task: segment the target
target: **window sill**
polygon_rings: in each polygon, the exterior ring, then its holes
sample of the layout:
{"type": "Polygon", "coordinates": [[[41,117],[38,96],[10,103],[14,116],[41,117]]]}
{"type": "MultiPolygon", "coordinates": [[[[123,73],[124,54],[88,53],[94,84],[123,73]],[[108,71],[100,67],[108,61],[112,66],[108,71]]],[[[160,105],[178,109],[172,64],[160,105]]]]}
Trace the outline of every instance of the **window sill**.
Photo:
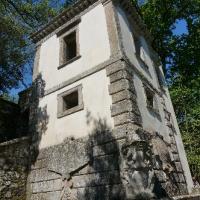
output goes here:
{"type": "Polygon", "coordinates": [[[84,105],[82,104],[79,105],[73,108],[67,110],[60,113],[58,113],[57,118],[63,118],[64,117],[72,114],[82,110],[84,109],[84,105]]]}
{"type": "Polygon", "coordinates": [[[58,70],[61,69],[67,65],[68,65],[77,60],[81,58],[81,55],[79,55],[67,61],[63,64],[58,67],[58,70]]]}

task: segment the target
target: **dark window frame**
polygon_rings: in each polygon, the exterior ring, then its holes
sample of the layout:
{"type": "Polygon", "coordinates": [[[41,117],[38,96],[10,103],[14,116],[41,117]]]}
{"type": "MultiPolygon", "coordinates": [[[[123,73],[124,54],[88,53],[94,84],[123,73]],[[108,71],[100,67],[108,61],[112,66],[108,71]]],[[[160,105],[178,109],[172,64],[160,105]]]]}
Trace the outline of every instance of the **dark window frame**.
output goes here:
{"type": "Polygon", "coordinates": [[[58,69],[60,69],[73,62],[81,58],[80,51],[79,33],[79,27],[80,19],[76,21],[63,29],[57,33],[57,37],[59,37],[60,48],[59,59],[59,64],[58,69]],[[75,34],[76,50],[76,56],[70,59],[67,59],[67,54],[66,56],[67,48],[67,37],[74,33],[75,34]]]}
{"type": "Polygon", "coordinates": [[[77,46],[76,31],[73,32],[63,38],[63,43],[64,41],[63,48],[63,62],[66,63],[75,58],[76,56],[77,58],[77,46]]]}
{"type": "Polygon", "coordinates": [[[156,96],[156,94],[153,90],[148,87],[149,86],[144,85],[145,94],[146,100],[146,104],[147,108],[157,114],[159,114],[158,104],[156,96]]]}
{"type": "MultiPolygon", "coordinates": [[[[82,85],[79,85],[62,93],[58,95],[58,108],[57,117],[60,118],[64,117],[68,115],[70,115],[76,112],[80,111],[84,109],[83,97],[82,92],[82,85]],[[66,107],[66,98],[71,98],[70,95],[76,92],[77,92],[78,100],[77,98],[78,104],[73,106],[71,105],[68,110],[66,107]]],[[[70,99],[69,101],[71,101],[70,99]]]]}

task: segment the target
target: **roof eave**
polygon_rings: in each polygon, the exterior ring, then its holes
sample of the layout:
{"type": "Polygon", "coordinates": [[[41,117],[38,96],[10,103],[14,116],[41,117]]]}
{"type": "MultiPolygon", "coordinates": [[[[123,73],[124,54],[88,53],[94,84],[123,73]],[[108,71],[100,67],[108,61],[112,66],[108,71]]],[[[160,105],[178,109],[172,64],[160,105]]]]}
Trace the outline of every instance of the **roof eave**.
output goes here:
{"type": "Polygon", "coordinates": [[[31,35],[30,37],[34,43],[36,43],[52,32],[59,27],[85,9],[89,6],[99,0],[82,0],[75,3],[75,4],[70,7],[66,9],[61,13],[52,19],[49,23],[39,30],[31,35]]]}

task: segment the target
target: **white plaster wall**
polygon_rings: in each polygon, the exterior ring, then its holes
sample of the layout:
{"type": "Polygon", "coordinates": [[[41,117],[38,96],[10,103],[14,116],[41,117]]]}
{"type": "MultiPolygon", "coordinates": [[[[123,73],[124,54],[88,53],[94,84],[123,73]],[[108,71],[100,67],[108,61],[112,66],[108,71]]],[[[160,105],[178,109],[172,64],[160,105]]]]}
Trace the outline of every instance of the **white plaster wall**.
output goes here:
{"type": "Polygon", "coordinates": [[[169,139],[169,135],[165,133],[167,133],[167,129],[164,122],[164,113],[162,108],[161,101],[160,97],[156,94],[156,99],[159,111],[159,116],[147,108],[146,98],[145,89],[143,85],[143,83],[139,77],[135,74],[133,79],[137,96],[137,101],[138,105],[142,118],[142,120],[143,128],[148,131],[153,132],[159,132],[164,137],[166,141],[170,141],[169,139]]]}
{"type": "Polygon", "coordinates": [[[105,14],[104,8],[102,4],[100,4],[94,8],[81,17],[81,21],[79,25],[79,34],[80,52],[81,58],[59,70],[57,68],[59,65],[59,39],[55,34],[42,44],[41,49],[39,65],[39,71],[42,75],[42,77],[46,83],[46,88],[44,89],[49,89],[56,85],[73,77],[101,63],[109,59],[110,55],[110,49],[105,14]]]}
{"type": "MultiPolygon", "coordinates": [[[[155,69],[151,60],[150,55],[149,49],[144,37],[141,37],[141,40],[143,48],[145,52],[146,58],[146,62],[149,68],[148,71],[143,67],[142,67],[137,58],[135,54],[135,46],[133,38],[134,36],[131,30],[130,26],[129,21],[128,21],[124,11],[119,7],[117,7],[118,18],[120,23],[123,44],[126,55],[130,60],[135,67],[150,81],[155,88],[159,89],[158,81],[155,69]]],[[[154,113],[149,111],[146,104],[146,97],[144,87],[140,77],[135,73],[134,78],[134,82],[136,90],[138,101],[139,110],[140,110],[142,117],[143,126],[145,130],[152,131],[156,131],[163,135],[164,138],[168,141],[169,141],[169,136],[165,133],[167,133],[167,129],[164,122],[164,112],[163,112],[160,98],[157,94],[156,97],[157,101],[159,110],[160,117],[155,114],[154,113]]]]}
{"type": "MultiPolygon", "coordinates": [[[[155,88],[159,89],[159,85],[156,72],[150,57],[150,53],[147,45],[144,38],[142,38],[142,45],[147,56],[147,64],[149,68],[149,73],[141,67],[135,55],[135,47],[132,32],[130,28],[130,25],[124,12],[121,8],[118,7],[117,10],[119,20],[122,33],[122,40],[125,52],[127,56],[137,69],[152,83],[155,88]]],[[[134,83],[135,83],[138,101],[138,105],[142,116],[142,120],[144,129],[151,131],[157,131],[162,134],[166,141],[170,141],[167,132],[167,128],[164,121],[164,114],[160,100],[157,95],[157,99],[161,121],[150,113],[146,106],[146,100],[145,93],[142,82],[136,74],[134,78],[134,83]]],[[[188,191],[191,192],[192,190],[193,184],[190,171],[188,164],[186,155],[180,132],[174,111],[170,96],[167,87],[166,88],[165,102],[168,110],[172,115],[174,126],[176,130],[177,134],[175,137],[180,157],[187,183],[188,191]]]]}
{"type": "MultiPolygon", "coordinates": [[[[168,129],[165,124],[165,122],[163,108],[161,101],[158,95],[156,95],[156,97],[159,109],[160,119],[149,111],[147,107],[146,100],[145,90],[143,86],[143,84],[140,78],[135,74],[134,77],[134,83],[136,91],[137,97],[137,101],[138,105],[142,118],[142,120],[143,128],[148,131],[156,131],[158,132],[164,137],[165,141],[169,142],[170,144],[170,138],[168,134],[168,129]]],[[[174,125],[176,131],[175,138],[177,146],[178,151],[180,156],[181,163],[183,168],[186,179],[188,190],[191,194],[193,186],[193,183],[188,163],[183,143],[178,125],[174,111],[169,92],[166,86],[165,90],[165,94],[164,97],[167,110],[172,114],[173,125],[174,125]]]]}
{"type": "Polygon", "coordinates": [[[46,131],[42,134],[42,138],[40,142],[40,149],[43,148],[61,143],[65,138],[72,136],[78,138],[85,136],[91,133],[95,128],[94,121],[99,120],[104,120],[108,128],[112,129],[114,125],[113,120],[111,117],[111,113],[110,108],[112,101],[108,91],[109,80],[106,75],[106,71],[103,70],[62,89],[43,98],[40,101],[39,107],[42,109],[46,107],[47,116],[49,117],[46,131]],[[83,94],[84,110],[77,112],[59,119],[57,117],[57,95],[72,88],[78,86],[76,85],[82,84],[83,88],[82,90],[83,94]]]}
{"type": "MultiPolygon", "coordinates": [[[[151,60],[149,51],[148,46],[144,38],[144,37],[141,36],[141,40],[144,51],[146,55],[146,62],[149,68],[147,71],[144,66],[143,68],[141,65],[141,64],[136,57],[135,52],[135,46],[132,32],[130,26],[131,26],[128,20],[124,11],[119,7],[116,8],[117,12],[119,21],[120,24],[122,37],[122,41],[126,55],[130,60],[133,65],[141,72],[142,72],[145,77],[153,84],[155,88],[158,88],[158,83],[157,78],[155,73],[155,69],[151,60]]],[[[134,27],[131,28],[134,29],[134,27]]]]}

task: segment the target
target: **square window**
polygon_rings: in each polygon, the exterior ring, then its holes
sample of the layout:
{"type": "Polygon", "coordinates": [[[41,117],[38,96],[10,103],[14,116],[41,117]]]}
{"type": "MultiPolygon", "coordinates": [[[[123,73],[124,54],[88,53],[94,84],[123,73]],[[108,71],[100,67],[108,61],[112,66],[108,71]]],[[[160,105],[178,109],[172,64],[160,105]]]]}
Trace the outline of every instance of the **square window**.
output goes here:
{"type": "Polygon", "coordinates": [[[141,42],[139,38],[135,36],[134,36],[135,50],[136,56],[139,57],[140,57],[141,51],[141,42]]]}
{"type": "Polygon", "coordinates": [[[154,96],[152,92],[147,89],[146,90],[146,94],[147,106],[153,108],[154,106],[154,96]]]}
{"type": "Polygon", "coordinates": [[[156,102],[156,96],[154,92],[150,89],[147,87],[145,87],[145,91],[146,97],[147,108],[151,110],[152,111],[156,112],[156,113],[160,112],[158,110],[157,100],[156,102]]]}
{"type": "Polygon", "coordinates": [[[60,118],[66,116],[84,109],[82,94],[82,85],[80,85],[76,87],[69,90],[58,95],[58,118],[60,118]]]}
{"type": "Polygon", "coordinates": [[[78,101],[78,91],[75,91],[70,94],[63,97],[63,104],[64,102],[63,109],[66,110],[70,109],[77,106],[78,106],[79,102],[78,101]]]}
{"type": "Polygon", "coordinates": [[[60,69],[73,62],[81,58],[80,53],[79,34],[79,26],[78,26],[81,20],[79,19],[76,20],[64,28],[60,30],[57,34],[57,37],[59,37],[60,44],[59,63],[58,69],[60,69]]]}
{"type": "Polygon", "coordinates": [[[168,122],[171,122],[171,113],[169,112],[165,109],[164,108],[165,118],[168,122]]]}

